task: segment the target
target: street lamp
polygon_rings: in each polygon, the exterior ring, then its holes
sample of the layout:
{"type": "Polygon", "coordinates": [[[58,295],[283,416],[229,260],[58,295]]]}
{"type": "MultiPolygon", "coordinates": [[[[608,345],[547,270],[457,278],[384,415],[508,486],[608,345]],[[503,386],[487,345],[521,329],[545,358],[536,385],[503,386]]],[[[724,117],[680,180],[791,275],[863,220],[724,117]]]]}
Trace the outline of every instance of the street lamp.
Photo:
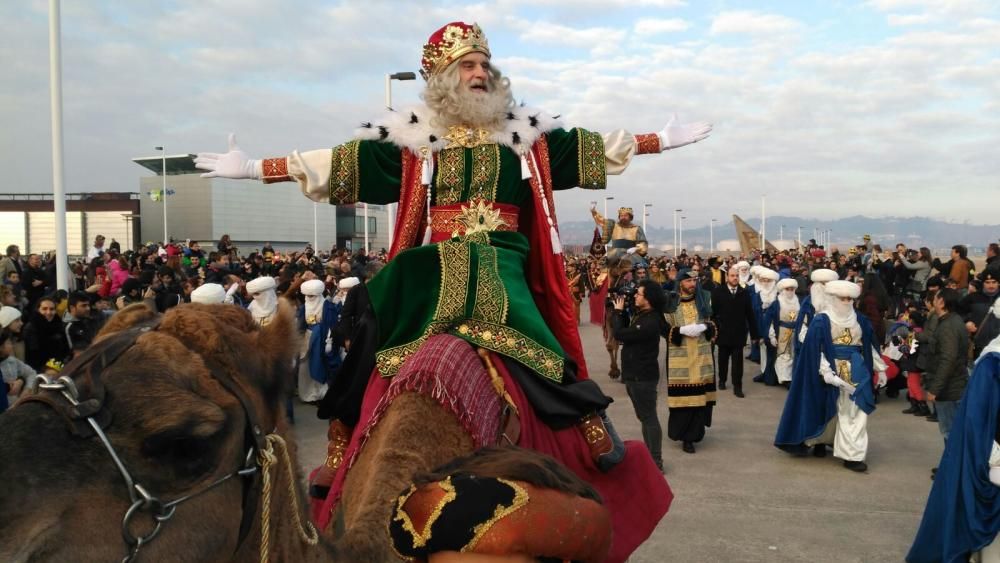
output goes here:
{"type": "Polygon", "coordinates": [[[710,249],[709,254],[711,255],[715,251],[714,240],[714,223],[717,222],[717,219],[713,218],[710,221],[710,249]]]}
{"type": "Polygon", "coordinates": [[[785,225],[783,224],[781,224],[779,228],[779,240],[783,240],[783,229],[784,231],[785,225]]]}
{"type": "Polygon", "coordinates": [[[682,209],[675,209],[673,216],[673,238],[674,254],[675,260],[679,254],[678,251],[679,242],[678,237],[678,213],[682,212],[682,209]]]}
{"type": "Polygon", "coordinates": [[[166,175],[166,156],[164,146],[155,146],[155,150],[161,151],[162,155],[162,186],[161,197],[163,204],[163,229],[164,233],[163,238],[163,245],[166,246],[169,241],[168,234],[167,211],[167,198],[166,175]]]}
{"type": "Polygon", "coordinates": [[[678,244],[681,248],[683,245],[683,220],[686,219],[686,216],[682,216],[678,219],[680,219],[678,231],[678,244]]]}
{"type": "MultiPolygon", "coordinates": [[[[392,95],[391,90],[392,80],[407,81],[416,79],[415,73],[411,72],[398,72],[385,75],[385,105],[387,109],[392,110],[392,95]]],[[[398,203],[390,203],[387,210],[388,218],[388,236],[390,249],[394,238],[394,224],[397,211],[398,203]]],[[[367,234],[368,222],[368,205],[364,203],[365,225],[365,247],[367,253],[368,245],[368,238],[367,234]]]]}
{"type": "MultiPolygon", "coordinates": [[[[646,218],[648,215],[647,211],[646,211],[648,207],[652,207],[654,205],[650,203],[643,203],[643,210],[642,225],[644,236],[646,232],[646,218]]],[[[648,235],[647,236],[648,239],[648,235]]]]}
{"type": "Polygon", "coordinates": [[[614,196],[608,196],[604,197],[604,215],[606,221],[608,217],[608,201],[611,200],[615,200],[614,196]]]}
{"type": "Polygon", "coordinates": [[[799,226],[797,232],[797,237],[798,245],[801,249],[802,245],[802,237],[801,233],[802,229],[802,226],[799,226]]]}

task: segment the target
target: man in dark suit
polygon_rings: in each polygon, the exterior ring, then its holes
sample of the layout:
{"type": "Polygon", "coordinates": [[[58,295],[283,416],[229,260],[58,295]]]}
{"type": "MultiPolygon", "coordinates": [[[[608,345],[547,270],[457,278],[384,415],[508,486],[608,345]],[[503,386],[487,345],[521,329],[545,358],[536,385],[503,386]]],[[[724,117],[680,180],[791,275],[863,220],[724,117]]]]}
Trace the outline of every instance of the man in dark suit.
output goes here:
{"type": "Polygon", "coordinates": [[[718,373],[719,390],[725,390],[730,361],[732,365],[732,383],[735,396],[741,398],[745,396],[742,389],[743,361],[742,353],[749,333],[751,339],[756,343],[760,337],[751,304],[750,296],[747,289],[740,286],[738,270],[734,267],[727,270],[726,283],[718,286],[712,291],[712,300],[713,320],[717,325],[718,373]]]}

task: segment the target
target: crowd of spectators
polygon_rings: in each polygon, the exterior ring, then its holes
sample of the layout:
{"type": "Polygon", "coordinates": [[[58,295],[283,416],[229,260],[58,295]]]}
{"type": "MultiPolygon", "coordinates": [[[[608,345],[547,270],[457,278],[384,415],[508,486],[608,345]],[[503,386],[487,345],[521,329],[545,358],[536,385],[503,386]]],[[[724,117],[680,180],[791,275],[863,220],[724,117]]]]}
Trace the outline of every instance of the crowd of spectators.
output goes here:
{"type": "Polygon", "coordinates": [[[167,244],[146,244],[134,250],[122,251],[119,242],[98,235],[86,255],[70,263],[69,291],[57,289],[54,253],[22,255],[17,245],[8,245],[0,263],[0,333],[4,337],[0,349],[0,365],[6,390],[0,403],[0,412],[40,373],[54,373],[91,343],[105,321],[119,309],[144,301],[160,313],[190,300],[192,292],[205,283],[219,284],[231,294],[235,303],[246,306],[251,298],[245,287],[248,281],[263,276],[276,278],[278,293],[301,299],[294,290],[305,279],[323,279],[332,297],[342,279],[353,277],[363,281],[387,259],[385,250],[371,254],[335,248],[328,252],[317,252],[308,243],[302,250],[281,252],[268,243],[243,255],[226,234],[213,248],[205,248],[197,241],[171,242],[167,244]]]}

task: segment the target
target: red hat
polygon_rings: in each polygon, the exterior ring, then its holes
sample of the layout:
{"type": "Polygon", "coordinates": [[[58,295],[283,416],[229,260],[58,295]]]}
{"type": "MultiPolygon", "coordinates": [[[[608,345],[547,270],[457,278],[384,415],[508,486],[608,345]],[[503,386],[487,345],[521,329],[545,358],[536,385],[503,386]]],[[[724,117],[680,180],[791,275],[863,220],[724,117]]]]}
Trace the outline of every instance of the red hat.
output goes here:
{"type": "Polygon", "coordinates": [[[486,38],[478,24],[474,23],[470,25],[463,22],[452,22],[435,31],[429,38],[423,49],[421,75],[426,79],[442,71],[452,63],[468,53],[479,52],[491,56],[486,38]]]}

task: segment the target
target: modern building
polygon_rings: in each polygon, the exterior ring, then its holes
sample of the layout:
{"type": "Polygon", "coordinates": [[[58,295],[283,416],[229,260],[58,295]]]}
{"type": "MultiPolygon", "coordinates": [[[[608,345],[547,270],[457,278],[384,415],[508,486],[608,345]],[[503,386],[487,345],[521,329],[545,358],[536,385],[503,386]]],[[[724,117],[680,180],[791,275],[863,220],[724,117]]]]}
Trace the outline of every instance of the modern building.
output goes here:
{"type": "MultiPolygon", "coordinates": [[[[97,234],[105,235],[108,244],[114,239],[118,242],[123,250],[135,248],[139,240],[138,233],[141,227],[139,194],[120,192],[95,192],[66,194],[67,252],[70,257],[85,255],[97,234]]],[[[11,244],[17,244],[23,254],[42,253],[55,250],[55,221],[53,196],[50,192],[29,194],[0,194],[0,243],[4,247],[11,244]]]]}
{"type": "MultiPolygon", "coordinates": [[[[133,158],[134,162],[154,173],[155,177],[140,177],[141,241],[162,241],[165,235],[164,222],[167,237],[176,240],[198,240],[204,248],[216,242],[227,233],[243,255],[247,254],[269,242],[277,249],[301,249],[307,242],[318,246],[317,250],[328,250],[334,246],[356,250],[363,247],[365,236],[364,205],[336,206],[315,203],[304,197],[295,183],[264,184],[259,182],[200,177],[203,171],[195,168],[192,154],[133,158]],[[165,170],[167,195],[162,195],[165,170]]],[[[389,222],[387,206],[368,205],[368,248],[373,252],[389,247],[389,222]]]]}

